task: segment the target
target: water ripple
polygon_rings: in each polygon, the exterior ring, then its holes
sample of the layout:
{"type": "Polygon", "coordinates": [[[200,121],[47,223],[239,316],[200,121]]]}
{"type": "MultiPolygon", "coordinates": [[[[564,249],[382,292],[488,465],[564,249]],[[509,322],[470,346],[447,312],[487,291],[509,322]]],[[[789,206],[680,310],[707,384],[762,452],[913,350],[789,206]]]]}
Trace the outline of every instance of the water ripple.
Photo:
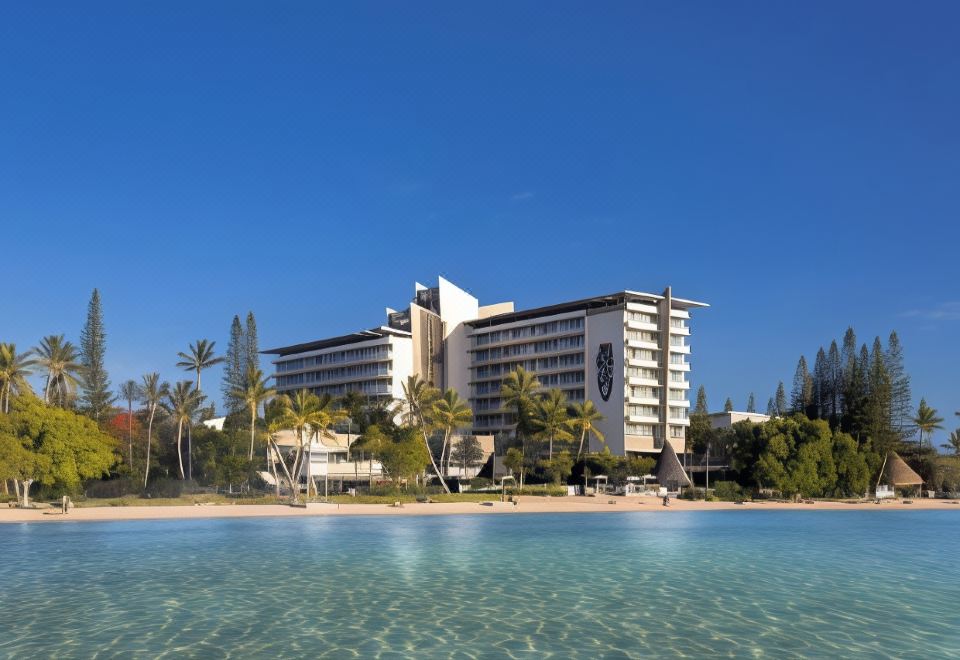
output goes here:
{"type": "Polygon", "coordinates": [[[960,658],[960,551],[960,512],[775,512],[771,511],[376,518],[241,519],[3,526],[0,530],[0,595],[8,608],[0,624],[0,657],[190,658],[533,658],[742,657],[746,658],[927,657],[960,658]]]}

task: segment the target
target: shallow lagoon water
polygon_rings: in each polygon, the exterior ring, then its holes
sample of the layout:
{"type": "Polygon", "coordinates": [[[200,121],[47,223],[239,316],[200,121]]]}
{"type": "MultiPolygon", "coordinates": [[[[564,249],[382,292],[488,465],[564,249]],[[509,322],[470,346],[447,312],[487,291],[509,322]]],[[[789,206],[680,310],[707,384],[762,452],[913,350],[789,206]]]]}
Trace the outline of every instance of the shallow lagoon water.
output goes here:
{"type": "Polygon", "coordinates": [[[960,657],[960,511],[859,511],[845,512],[717,511],[656,513],[520,514],[468,516],[284,518],[92,523],[41,523],[0,526],[0,594],[5,608],[0,623],[0,657],[394,657],[766,657],[960,657]]]}

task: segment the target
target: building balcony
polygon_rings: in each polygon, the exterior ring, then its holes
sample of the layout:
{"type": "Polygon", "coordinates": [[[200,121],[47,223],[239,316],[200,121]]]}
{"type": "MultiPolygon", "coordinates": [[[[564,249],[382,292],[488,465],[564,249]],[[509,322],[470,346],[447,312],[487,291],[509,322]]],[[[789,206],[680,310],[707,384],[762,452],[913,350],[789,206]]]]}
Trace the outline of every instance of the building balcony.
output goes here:
{"type": "Polygon", "coordinates": [[[658,397],[634,397],[629,395],[625,395],[625,403],[630,404],[659,406],[661,402],[658,397]]]}
{"type": "Polygon", "coordinates": [[[625,420],[631,423],[646,424],[659,424],[660,420],[659,416],[635,415],[629,415],[625,413],[625,420]]]}
{"type": "Polygon", "coordinates": [[[655,322],[651,323],[627,319],[626,324],[626,328],[633,330],[659,331],[660,329],[659,325],[655,322]]]}

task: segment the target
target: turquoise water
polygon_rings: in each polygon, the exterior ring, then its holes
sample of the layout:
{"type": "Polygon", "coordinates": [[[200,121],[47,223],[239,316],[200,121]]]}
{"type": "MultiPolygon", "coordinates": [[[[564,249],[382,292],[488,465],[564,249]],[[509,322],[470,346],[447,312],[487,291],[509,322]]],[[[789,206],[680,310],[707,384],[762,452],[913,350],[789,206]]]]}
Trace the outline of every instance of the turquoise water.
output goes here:
{"type": "Polygon", "coordinates": [[[960,657],[960,512],[808,512],[730,511],[598,514],[303,518],[0,525],[0,657],[416,657],[770,657],[960,657]]]}

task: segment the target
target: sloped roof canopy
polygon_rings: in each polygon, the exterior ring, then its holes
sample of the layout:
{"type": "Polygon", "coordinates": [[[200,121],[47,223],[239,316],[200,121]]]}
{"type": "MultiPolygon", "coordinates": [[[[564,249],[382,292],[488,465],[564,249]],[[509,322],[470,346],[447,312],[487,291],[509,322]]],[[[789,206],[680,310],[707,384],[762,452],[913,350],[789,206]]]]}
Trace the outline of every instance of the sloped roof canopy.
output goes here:
{"type": "Polygon", "coordinates": [[[887,484],[894,486],[907,486],[922,485],[923,479],[895,452],[890,452],[884,469],[882,481],[887,484]]]}
{"type": "Polygon", "coordinates": [[[654,472],[658,483],[669,488],[671,486],[686,487],[691,485],[690,481],[685,472],[674,449],[669,441],[666,441],[662,450],[658,458],[654,472]]]}

